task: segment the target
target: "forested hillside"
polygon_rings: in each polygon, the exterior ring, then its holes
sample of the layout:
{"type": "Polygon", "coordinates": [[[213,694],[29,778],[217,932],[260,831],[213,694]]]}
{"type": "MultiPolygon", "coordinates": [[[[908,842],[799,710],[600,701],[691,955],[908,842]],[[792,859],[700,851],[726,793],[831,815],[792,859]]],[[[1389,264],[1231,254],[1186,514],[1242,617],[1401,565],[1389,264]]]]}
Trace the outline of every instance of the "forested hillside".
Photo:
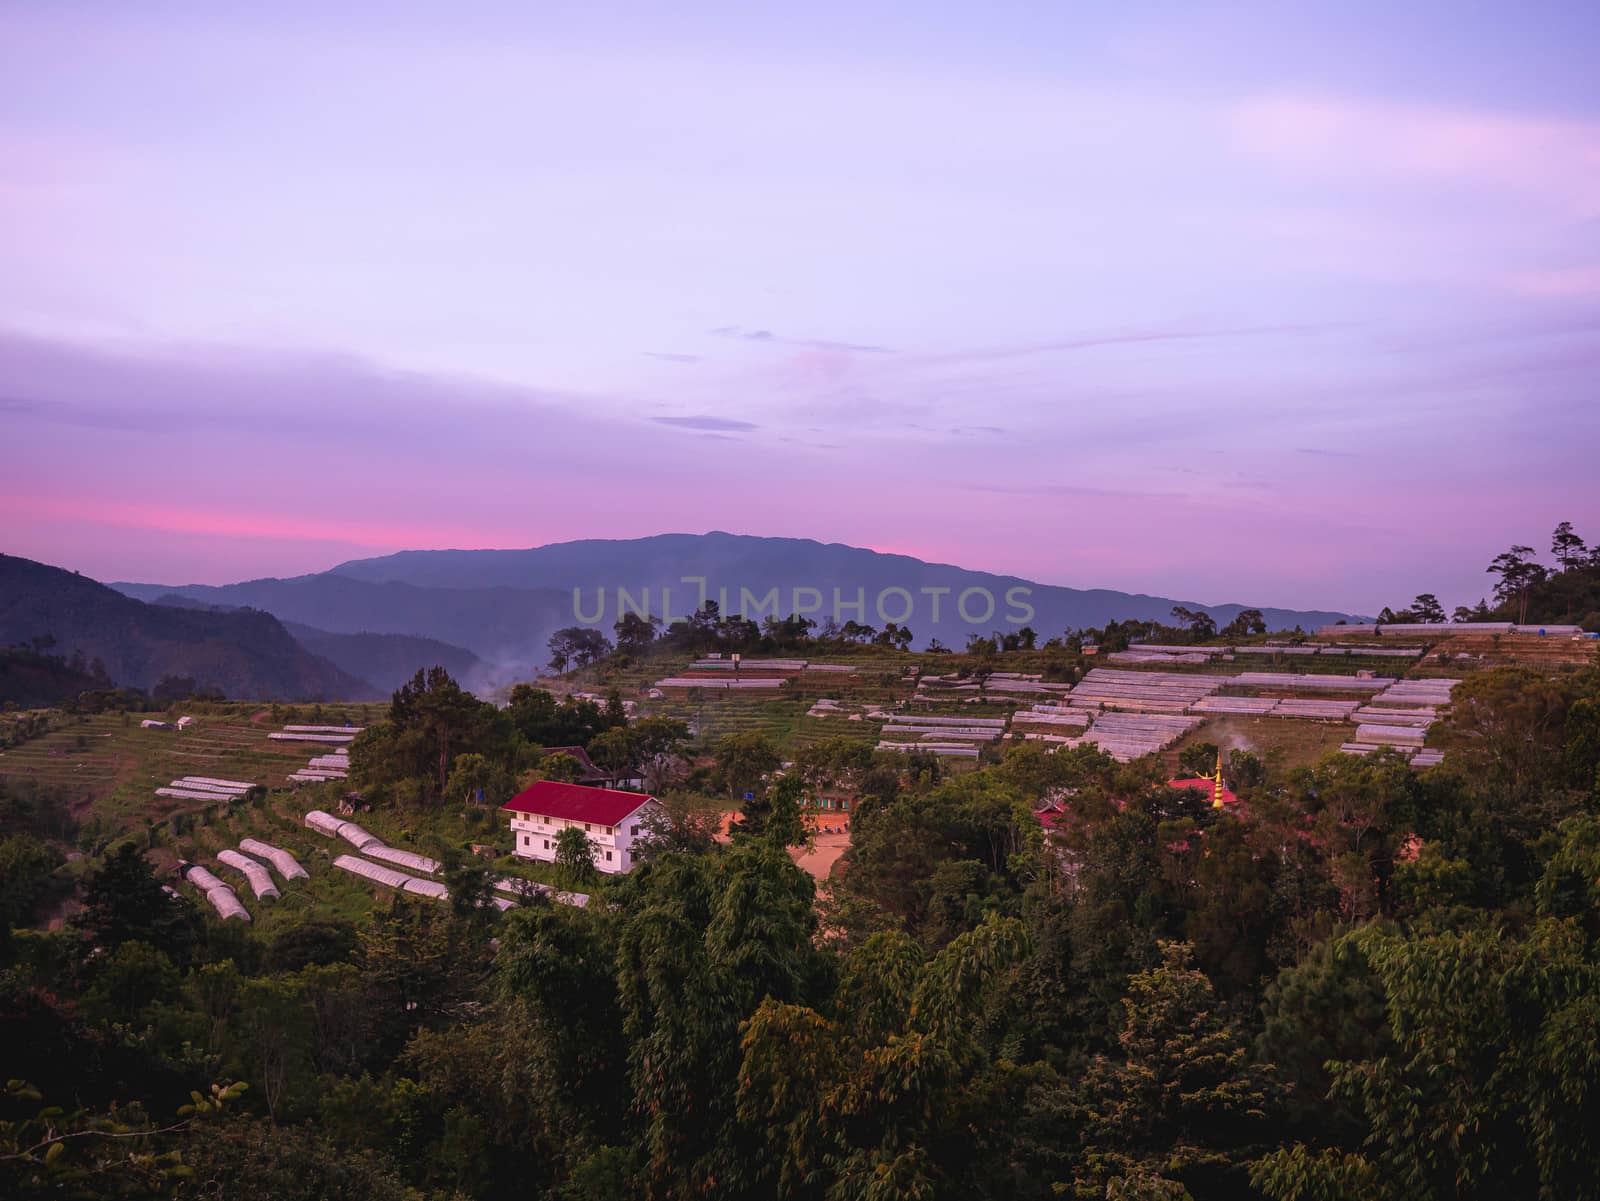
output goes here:
{"type": "MultiPolygon", "coordinates": [[[[15,714],[0,763],[0,1032],[12,1053],[0,1116],[0,1195],[444,1201],[901,1201],[1132,1201],[1502,1201],[1503,1197],[1600,1198],[1600,921],[1600,658],[1582,635],[1272,640],[1251,610],[1221,628],[1194,609],[1087,629],[970,638],[962,649],[910,653],[901,628],[746,620],[707,606],[665,629],[639,616],[551,635],[552,690],[520,682],[494,705],[435,665],[359,711],[199,704],[193,730],[142,732],[133,712],[15,714]],[[630,875],[602,876],[583,830],[561,829],[551,863],[511,857],[500,804],[535,782],[639,783],[656,796],[630,875]],[[1163,699],[1156,680],[1234,688],[1179,741],[1137,756],[1075,738],[1029,741],[1008,686],[1066,701],[1120,653],[1090,732],[1163,699]],[[1346,746],[1343,733],[1408,717],[1400,707],[1356,727],[1336,702],[1267,696],[1286,682],[1420,695],[1418,727],[1393,746],[1346,746]],[[250,838],[291,849],[307,870],[262,893],[231,877],[237,917],[222,921],[189,865],[222,866],[250,838]],[[902,721],[981,722],[973,758],[878,740],[890,710],[902,721]],[[142,747],[150,780],[203,769],[258,787],[144,797],[118,754],[142,747]],[[328,778],[296,770],[329,747],[271,740],[276,728],[349,747],[328,778]],[[739,652],[745,673],[789,672],[764,692],[715,694],[739,652]],[[309,809],[355,814],[361,838],[325,838],[304,824],[309,809]],[[374,884],[368,837],[425,875],[374,884]],[[1335,718],[1238,715],[1332,704],[1335,718]]],[[[1593,568],[1586,555],[1536,573],[1499,558],[1497,612],[1573,602],[1593,568]]]]}
{"type": "MultiPolygon", "coordinates": [[[[1474,605],[1457,606],[1448,619],[1457,622],[1509,621],[1523,625],[1556,624],[1577,624],[1591,631],[1600,631],[1600,543],[1590,547],[1570,521],[1561,521],[1551,533],[1547,555],[1530,545],[1517,544],[1496,556],[1484,571],[1493,577],[1492,605],[1487,597],[1474,605]]],[[[1447,615],[1435,595],[1426,592],[1397,611],[1385,606],[1380,621],[1445,623],[1447,615]]]]}
{"type": "Polygon", "coordinates": [[[76,574],[25,559],[0,555],[0,645],[35,644],[85,664],[89,671],[121,685],[149,691],[167,677],[187,678],[194,686],[238,697],[262,699],[359,699],[373,694],[372,686],[303,649],[271,614],[258,611],[221,612],[146,604],[76,574]]]}
{"type": "Polygon", "coordinates": [[[218,923],[154,870],[203,833],[178,821],[89,845],[76,916],[48,932],[35,926],[75,885],[61,848],[71,834],[50,796],[9,784],[1,808],[7,925],[0,1016],[13,1084],[0,1121],[0,1188],[5,1194],[262,1198],[833,1199],[1102,1198],[1438,1199],[1600,1196],[1600,1068],[1592,1053],[1600,993],[1600,666],[1545,675],[1514,666],[1467,677],[1441,733],[1446,765],[1419,772],[1387,753],[1280,771],[1236,751],[1227,769],[1240,803],[1217,810],[1204,792],[1168,787],[1165,764],[1024,743],[976,770],[878,753],[848,736],[808,744],[785,773],[759,735],[728,734],[700,753],[682,723],[521,687],[504,710],[478,702],[440,670],[417,675],[352,748],[352,780],[374,804],[364,823],[442,854],[450,901],[383,893],[371,912],[326,907],[330,856],[297,818],[321,793],[207,818],[298,845],[312,880],[256,907],[261,924],[218,923]],[[534,899],[503,917],[480,903],[495,871],[464,852],[495,833],[491,805],[531,778],[572,778],[573,759],[537,748],[575,744],[619,770],[651,772],[667,806],[631,876],[600,879],[583,855],[557,857],[555,882],[589,894],[585,909],[534,899]],[[813,793],[853,797],[851,849],[821,890],[789,853],[813,837],[799,803],[813,793]],[[753,789],[728,842],[716,839],[718,811],[753,789]]]}
{"type": "MultiPolygon", "coordinates": [[[[469,650],[434,639],[408,634],[336,633],[285,619],[281,624],[302,647],[383,693],[397,688],[423,666],[442,665],[462,680],[478,681],[487,666],[469,650]]],[[[171,607],[212,612],[247,612],[248,607],[210,603],[173,592],[155,596],[150,603],[171,607]]]]}
{"type": "Polygon", "coordinates": [[[23,708],[50,707],[86,691],[111,688],[112,683],[104,674],[102,665],[98,675],[80,657],[75,663],[64,656],[49,654],[42,639],[40,643],[0,648],[0,703],[9,702],[23,708]]]}

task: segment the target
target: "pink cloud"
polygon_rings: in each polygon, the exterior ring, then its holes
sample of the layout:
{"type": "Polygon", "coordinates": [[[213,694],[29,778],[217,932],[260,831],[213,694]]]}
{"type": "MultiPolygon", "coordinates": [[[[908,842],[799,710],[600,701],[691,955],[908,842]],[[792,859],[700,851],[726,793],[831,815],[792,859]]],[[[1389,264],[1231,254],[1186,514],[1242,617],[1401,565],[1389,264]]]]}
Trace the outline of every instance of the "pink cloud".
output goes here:
{"type": "Polygon", "coordinates": [[[1563,456],[1579,457],[1588,421],[1584,408],[1551,412],[1556,383],[1586,370],[1583,357],[1563,366],[1537,355],[1551,374],[1527,420],[1462,423],[1464,413],[1502,418],[1531,380],[1519,358],[1383,356],[1341,387],[1271,377],[1255,349],[1249,375],[1206,375],[1203,358],[1184,358],[1182,387],[1158,388],[1133,365],[1143,388],[1042,380],[1052,408],[1043,419],[987,381],[981,416],[1016,424],[1013,432],[952,435],[922,376],[872,397],[825,390],[785,394],[767,426],[735,438],[589,414],[578,398],[389,371],[338,356],[128,353],[0,336],[1,414],[20,447],[0,501],[10,532],[8,550],[108,579],[215,582],[324,569],[346,558],[409,547],[528,546],[557,540],[714,529],[839,541],[1073,586],[1122,588],[1196,600],[1332,606],[1367,612],[1426,589],[1458,602],[1482,592],[1482,542],[1525,541],[1564,516],[1581,517],[1582,469],[1563,470],[1563,456]],[[1458,486],[1462,465],[1487,461],[1489,440],[1506,489],[1458,486]],[[790,441],[784,429],[841,444],[824,451],[790,441]],[[1432,531],[1424,547],[1404,532],[1419,523],[1432,531]]]}
{"type": "Polygon", "coordinates": [[[1529,295],[1555,297],[1592,295],[1600,292],[1600,267],[1571,267],[1521,272],[1512,276],[1510,283],[1512,289],[1529,295]]]}
{"type": "Polygon", "coordinates": [[[1328,173],[1375,173],[1421,177],[1440,176],[1471,180],[1487,189],[1531,195],[1578,218],[1600,213],[1600,124],[1281,94],[1249,101],[1235,108],[1231,122],[1235,143],[1243,149],[1297,167],[1328,173]]]}
{"type": "Polygon", "coordinates": [[[422,521],[387,522],[364,519],[349,521],[304,514],[249,512],[220,508],[56,495],[0,495],[0,510],[28,520],[81,522],[107,529],[159,533],[340,544],[362,549],[395,549],[423,544],[437,546],[453,545],[512,544],[517,536],[509,529],[422,521]]]}

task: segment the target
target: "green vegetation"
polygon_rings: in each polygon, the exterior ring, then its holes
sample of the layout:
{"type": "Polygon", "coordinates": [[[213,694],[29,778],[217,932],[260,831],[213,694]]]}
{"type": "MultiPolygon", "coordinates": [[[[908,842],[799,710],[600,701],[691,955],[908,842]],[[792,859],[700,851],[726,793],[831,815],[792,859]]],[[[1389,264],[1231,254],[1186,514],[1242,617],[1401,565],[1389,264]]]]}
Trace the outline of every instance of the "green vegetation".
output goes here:
{"type": "Polygon", "coordinates": [[[1209,722],[1170,754],[1121,765],[1091,749],[1019,744],[958,766],[873,751],[874,723],[803,717],[815,697],[891,705],[915,687],[905,670],[1082,672],[1084,641],[1148,635],[1121,624],[1040,639],[979,639],[965,652],[911,654],[882,632],[818,631],[799,621],[753,628],[705,613],[668,631],[619,623],[618,646],[562,683],[595,689],[602,701],[518,685],[500,709],[464,691],[443,667],[415,675],[384,705],[286,709],[191,701],[192,731],[141,731],[136,713],[14,713],[0,766],[0,1005],[13,1084],[0,1103],[0,1195],[729,1201],[1177,1198],[1335,1201],[1600,1197],[1593,1168],[1600,1122],[1600,668],[1505,666],[1468,675],[1436,736],[1446,764],[1418,773],[1393,754],[1331,755],[1340,727],[1234,716],[1209,722]],[[495,806],[532,779],[575,777],[589,759],[605,780],[644,778],[664,799],[629,877],[601,877],[581,829],[562,831],[553,865],[507,858],[495,806]],[[647,700],[648,681],[710,648],[824,651],[860,670],[777,697],[647,700]],[[309,752],[267,742],[267,730],[295,720],[368,726],[352,748],[352,781],[260,791],[241,801],[158,807],[151,783],[194,771],[282,781],[309,752]],[[344,848],[300,824],[307,807],[333,808],[351,786],[371,805],[357,819],[381,839],[440,858],[451,901],[393,895],[330,867],[344,848]],[[222,923],[170,874],[177,860],[209,861],[247,835],[287,847],[310,869],[243,923],[222,923]],[[803,799],[821,793],[850,797],[851,845],[821,891],[793,855],[810,841],[803,799]],[[507,873],[590,894],[584,909],[535,900],[503,916],[480,900],[507,873]],[[1205,793],[1166,786],[1173,769],[1210,770],[1219,753],[1242,810],[1213,810],[1205,793]],[[714,838],[724,810],[739,807],[728,837],[714,838]]]}
{"type": "MultiPolygon", "coordinates": [[[[1458,606],[1451,618],[1457,622],[1509,621],[1519,625],[1578,624],[1591,631],[1600,630],[1600,544],[1590,548],[1567,520],[1562,522],[1552,532],[1549,545],[1550,566],[1540,562],[1535,547],[1518,544],[1497,556],[1485,571],[1496,577],[1492,605],[1484,599],[1475,606],[1458,606]]],[[[1378,620],[1389,623],[1443,623],[1447,618],[1435,595],[1424,593],[1398,612],[1385,607],[1378,620]]]]}
{"type": "Polygon", "coordinates": [[[66,656],[50,654],[53,638],[37,637],[22,645],[0,648],[0,701],[25,708],[71,703],[76,707],[79,698],[92,705],[103,698],[109,703],[116,690],[101,661],[86,664],[80,652],[70,660],[66,656]]]}
{"type": "Polygon", "coordinates": [[[525,685],[516,685],[504,710],[463,690],[443,667],[422,671],[395,692],[384,718],[364,730],[351,745],[351,780],[376,803],[436,803],[444,799],[497,806],[514,794],[520,781],[549,776],[572,778],[580,766],[569,754],[545,754],[545,747],[586,747],[596,752],[615,779],[631,776],[654,756],[668,753],[686,734],[678,724],[645,723],[629,728],[620,699],[614,694],[605,707],[584,698],[556,699],[551,693],[525,685]]]}

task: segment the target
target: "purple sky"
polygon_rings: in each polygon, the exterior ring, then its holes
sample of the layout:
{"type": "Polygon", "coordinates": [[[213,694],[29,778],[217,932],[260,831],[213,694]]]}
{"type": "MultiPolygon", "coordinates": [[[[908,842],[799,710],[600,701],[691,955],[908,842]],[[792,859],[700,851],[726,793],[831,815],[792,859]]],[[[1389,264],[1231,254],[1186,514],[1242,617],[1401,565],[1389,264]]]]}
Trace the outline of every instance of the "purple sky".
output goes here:
{"type": "Polygon", "coordinates": [[[736,4],[347,5],[149,3],[12,3],[0,8],[0,486],[3,549],[109,578],[212,582],[306,571],[401,547],[496,546],[710,528],[841,541],[1061,583],[1232,601],[1371,610],[1431,589],[1452,606],[1487,592],[1484,564],[1514,540],[1543,546],[1558,519],[1600,539],[1600,8],[1592,4],[736,4]]]}

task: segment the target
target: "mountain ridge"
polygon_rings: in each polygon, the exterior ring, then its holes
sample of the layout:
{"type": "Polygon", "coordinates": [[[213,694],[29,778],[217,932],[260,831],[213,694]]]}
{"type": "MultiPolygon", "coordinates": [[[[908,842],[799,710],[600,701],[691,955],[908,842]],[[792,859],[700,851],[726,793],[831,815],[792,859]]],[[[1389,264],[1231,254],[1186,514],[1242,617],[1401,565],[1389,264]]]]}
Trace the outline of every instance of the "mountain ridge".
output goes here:
{"type": "MultiPolygon", "coordinates": [[[[420,635],[399,633],[335,632],[280,618],[285,628],[300,646],[381,692],[392,692],[411,679],[417,669],[443,665],[457,681],[469,687],[477,683],[491,683],[483,677],[488,666],[468,649],[420,635]]],[[[212,603],[173,592],[164,592],[147,603],[216,612],[246,612],[245,606],[212,603]]]]}
{"type": "Polygon", "coordinates": [[[913,572],[955,572],[968,577],[1085,597],[1124,598],[1171,607],[1176,604],[1228,618],[1247,608],[1260,608],[1264,614],[1300,615],[1333,621],[1360,617],[1343,611],[1298,609],[1241,602],[1208,603],[1105,588],[1084,588],[1044,583],[1010,573],[995,572],[817,539],[746,535],[713,530],[703,534],[665,533],[630,539],[579,539],[527,548],[404,550],[387,555],[343,561],[325,572],[376,582],[404,582],[415,586],[460,589],[490,585],[527,587],[522,575],[528,568],[513,565],[536,558],[555,561],[544,566],[568,573],[561,586],[594,586],[596,570],[614,570],[610,563],[623,548],[669,548],[681,555],[683,547],[769,548],[787,561],[798,547],[869,559],[913,572]],[[586,550],[594,550],[603,561],[574,567],[570,560],[582,558],[586,550]],[[479,565],[479,575],[464,583],[457,574],[471,561],[479,565]],[[493,562],[513,566],[512,571],[484,572],[481,565],[493,562]],[[582,579],[571,578],[575,571],[584,573],[582,579]]]}
{"type": "Polygon", "coordinates": [[[254,579],[226,585],[174,585],[113,582],[110,586],[127,595],[153,602],[169,596],[214,607],[248,607],[272,613],[282,621],[340,635],[405,635],[430,639],[467,650],[491,665],[525,665],[545,660],[544,642],[555,628],[573,624],[571,595],[555,590],[519,590],[500,588],[464,590],[425,589],[399,583],[376,584],[330,573],[315,573],[295,577],[254,579]]]}
{"type": "Polygon", "coordinates": [[[49,636],[58,652],[100,662],[112,682],[148,691],[165,677],[192,677],[198,687],[215,687],[232,697],[256,700],[363,699],[375,695],[375,687],[301,647],[272,613],[254,609],[229,612],[148,603],[74,572],[23,558],[0,554],[0,642],[11,644],[49,636]]]}
{"type": "Polygon", "coordinates": [[[393,633],[427,637],[464,648],[498,668],[526,671],[543,663],[547,636],[564,625],[597,624],[607,631],[624,605],[619,588],[635,603],[648,591],[650,613],[664,615],[663,589],[671,589],[669,617],[684,618],[699,603],[698,580],[714,598],[727,589],[727,611],[738,610],[741,589],[762,600],[775,590],[779,614],[786,617],[798,590],[814,590],[824,620],[834,593],[863,597],[861,610],[845,604],[849,618],[879,627],[889,618],[912,628],[919,646],[935,636],[949,646],[1006,624],[1031,626],[1042,636],[1127,618],[1169,620],[1174,604],[1209,613],[1222,625],[1245,608],[1260,608],[1270,629],[1312,628],[1355,616],[1332,610],[1300,610],[1235,603],[1212,605],[1107,589],[1076,589],[812,539],[770,538],[713,531],[707,534],[665,534],[625,540],[579,540],[519,550],[414,550],[342,563],[325,572],[220,585],[113,584],[130,595],[151,599],[170,592],[193,601],[246,605],[331,633],[393,633]],[[1006,603],[1015,589],[1025,595],[1020,605],[1006,603]],[[964,609],[958,607],[973,591],[982,594],[964,609]]]}

